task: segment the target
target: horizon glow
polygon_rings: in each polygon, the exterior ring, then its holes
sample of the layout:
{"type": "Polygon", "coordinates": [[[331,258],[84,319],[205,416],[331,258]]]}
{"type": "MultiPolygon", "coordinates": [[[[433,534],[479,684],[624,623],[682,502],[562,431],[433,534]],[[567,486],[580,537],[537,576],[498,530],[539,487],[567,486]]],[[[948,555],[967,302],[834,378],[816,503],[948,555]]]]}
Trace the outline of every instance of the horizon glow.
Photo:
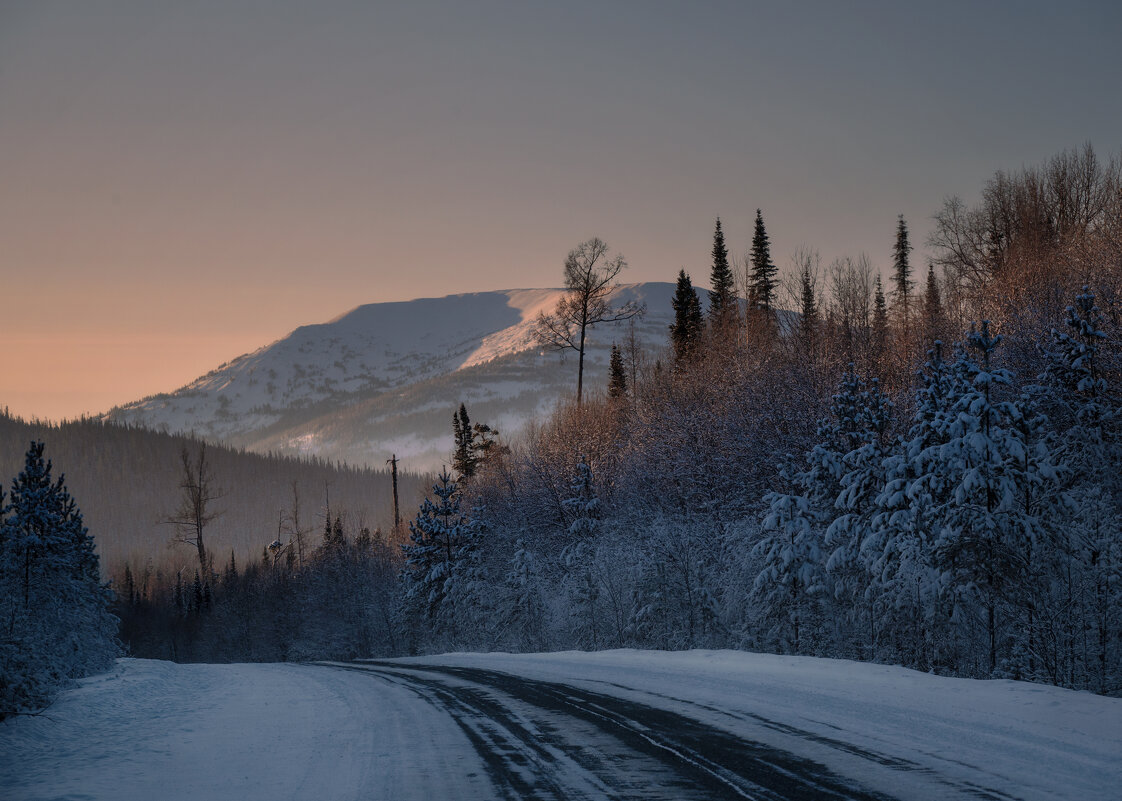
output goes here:
{"type": "Polygon", "coordinates": [[[919,272],[931,216],[949,194],[973,201],[994,170],[1015,170],[1090,141],[1103,159],[1120,154],[1122,109],[1110,101],[1122,76],[1114,40],[1122,10],[1108,2],[978,4],[808,3],[753,9],[739,3],[414,3],[405,8],[379,4],[278,2],[161,4],[107,0],[78,6],[13,1],[0,7],[0,276],[6,302],[0,318],[0,404],[25,417],[70,418],[180,387],[223,362],[276,340],[300,325],[325,321],[361,303],[560,283],[564,254],[582,240],[598,235],[629,260],[622,281],[673,281],[680,267],[705,286],[714,220],[720,215],[732,253],[747,253],[755,209],[762,208],[778,266],[800,245],[819,249],[823,263],[865,252],[876,268],[887,269],[899,212],[908,219],[919,272]]]}

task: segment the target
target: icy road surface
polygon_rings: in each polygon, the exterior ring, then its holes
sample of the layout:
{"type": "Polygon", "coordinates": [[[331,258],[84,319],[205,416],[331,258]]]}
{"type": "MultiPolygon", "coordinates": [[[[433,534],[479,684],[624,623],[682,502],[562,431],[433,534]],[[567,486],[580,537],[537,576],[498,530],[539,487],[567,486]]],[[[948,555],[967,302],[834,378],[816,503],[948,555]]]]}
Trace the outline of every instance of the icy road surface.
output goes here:
{"type": "Polygon", "coordinates": [[[0,799],[364,799],[942,799],[1117,799],[1122,782],[1122,701],[1035,685],[939,678],[901,669],[840,661],[737,653],[616,651],[530,655],[456,654],[420,659],[305,665],[186,665],[122,659],[114,672],[84,681],[41,716],[0,722],[0,799]]]}

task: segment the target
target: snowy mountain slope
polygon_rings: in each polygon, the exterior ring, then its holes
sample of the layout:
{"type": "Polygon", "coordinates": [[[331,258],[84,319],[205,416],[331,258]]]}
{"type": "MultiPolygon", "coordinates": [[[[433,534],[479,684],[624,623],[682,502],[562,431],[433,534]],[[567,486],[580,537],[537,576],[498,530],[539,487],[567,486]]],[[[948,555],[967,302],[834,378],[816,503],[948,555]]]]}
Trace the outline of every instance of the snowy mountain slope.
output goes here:
{"type": "MultiPolygon", "coordinates": [[[[450,416],[460,402],[466,403],[473,420],[487,422],[509,437],[517,435],[533,417],[542,417],[562,398],[575,391],[576,355],[540,351],[531,330],[539,311],[552,311],[563,292],[557,289],[522,289],[363,305],[325,324],[299,327],[285,338],[228,363],[175,392],[144,399],[109,411],[106,418],[159,430],[193,433],[259,451],[311,454],[380,466],[394,452],[413,470],[437,469],[451,451],[450,416]]],[[[628,284],[617,290],[614,302],[639,301],[649,310],[635,325],[636,338],[651,355],[666,346],[673,283],[628,284]]],[[[593,328],[586,363],[586,387],[604,384],[610,345],[629,334],[625,326],[603,325],[593,328]]]]}
{"type": "Polygon", "coordinates": [[[1122,779],[1122,700],[1034,684],[944,678],[895,667],[825,659],[717,651],[666,652],[622,650],[596,653],[462,654],[341,665],[193,665],[125,659],[110,673],[85,680],[61,696],[45,716],[14,718],[0,723],[0,797],[7,799],[280,799],[575,798],[682,799],[1074,799],[1096,801],[1115,798],[1122,779]]]}

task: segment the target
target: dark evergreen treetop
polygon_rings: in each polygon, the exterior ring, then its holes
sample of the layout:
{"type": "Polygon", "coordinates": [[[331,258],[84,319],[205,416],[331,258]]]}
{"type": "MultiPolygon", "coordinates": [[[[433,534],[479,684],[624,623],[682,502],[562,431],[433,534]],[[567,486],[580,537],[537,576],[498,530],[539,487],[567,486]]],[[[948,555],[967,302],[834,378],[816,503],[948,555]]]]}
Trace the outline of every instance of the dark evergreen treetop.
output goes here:
{"type": "Polygon", "coordinates": [[[486,424],[478,423],[471,424],[465,404],[461,403],[460,407],[453,417],[454,446],[452,460],[452,465],[457,474],[457,481],[462,483],[476,475],[483,466],[509,453],[509,449],[499,441],[500,431],[486,424]]]}
{"type": "Polygon", "coordinates": [[[898,218],[896,240],[893,250],[893,263],[894,301],[901,314],[901,321],[906,334],[908,323],[911,291],[913,286],[911,279],[911,268],[908,254],[913,249],[909,242],[907,225],[902,213],[898,218]]]}
{"type": "Polygon", "coordinates": [[[875,351],[878,358],[884,354],[888,336],[888,317],[887,306],[882,284],[881,276],[877,274],[875,282],[873,320],[873,334],[875,351]]]}
{"type": "Polygon", "coordinates": [[[923,307],[924,322],[927,329],[925,335],[930,338],[937,336],[942,322],[942,305],[939,287],[933,265],[929,265],[923,307]]]}
{"type": "Polygon", "coordinates": [[[473,433],[472,428],[465,404],[461,403],[458,412],[454,413],[453,418],[454,448],[452,463],[454,469],[461,479],[472,477],[476,473],[477,459],[473,446],[473,433]]]}
{"type": "Polygon", "coordinates": [[[803,266],[800,276],[800,310],[799,333],[805,347],[809,350],[813,350],[817,334],[818,324],[818,308],[810,262],[808,261],[803,266]]]}
{"type": "Polygon", "coordinates": [[[703,328],[703,320],[700,303],[689,276],[683,269],[679,273],[675,293],[671,303],[675,313],[675,321],[670,327],[670,334],[676,360],[684,359],[697,348],[703,328]]]}
{"type": "Polygon", "coordinates": [[[750,287],[753,305],[766,311],[770,311],[773,305],[778,268],[771,262],[770,243],[763,221],[761,210],[757,209],[754,232],[750,254],[751,268],[750,287]]]}
{"type": "Polygon", "coordinates": [[[711,289],[709,293],[709,315],[711,322],[722,325],[729,321],[736,312],[736,301],[734,276],[729,264],[728,253],[719,217],[716,222],[712,252],[711,289]]]}
{"type": "Polygon", "coordinates": [[[617,344],[613,343],[611,353],[609,368],[608,396],[612,399],[627,398],[627,378],[621,351],[617,344]]]}

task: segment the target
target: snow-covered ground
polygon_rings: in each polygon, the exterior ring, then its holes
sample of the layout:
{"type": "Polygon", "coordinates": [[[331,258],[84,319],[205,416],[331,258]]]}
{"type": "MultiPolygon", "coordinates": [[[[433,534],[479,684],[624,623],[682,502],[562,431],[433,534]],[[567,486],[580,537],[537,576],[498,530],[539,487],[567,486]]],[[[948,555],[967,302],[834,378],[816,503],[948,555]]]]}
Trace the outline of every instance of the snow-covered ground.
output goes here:
{"type": "Polygon", "coordinates": [[[711,651],[680,653],[615,651],[528,655],[462,654],[355,665],[186,665],[125,659],[111,673],[85,680],[41,715],[0,722],[0,799],[346,799],[747,797],[1113,799],[1122,789],[1122,701],[1025,683],[940,678],[898,668],[829,660],[711,651]]]}
{"type": "Polygon", "coordinates": [[[41,717],[10,719],[0,724],[0,797],[8,801],[19,799],[165,799],[261,799],[403,799],[488,798],[490,790],[482,766],[462,732],[447,724],[446,716],[405,689],[346,672],[302,665],[182,665],[161,661],[122,659],[113,672],[82,681],[81,686],[64,694],[41,717]]]}

